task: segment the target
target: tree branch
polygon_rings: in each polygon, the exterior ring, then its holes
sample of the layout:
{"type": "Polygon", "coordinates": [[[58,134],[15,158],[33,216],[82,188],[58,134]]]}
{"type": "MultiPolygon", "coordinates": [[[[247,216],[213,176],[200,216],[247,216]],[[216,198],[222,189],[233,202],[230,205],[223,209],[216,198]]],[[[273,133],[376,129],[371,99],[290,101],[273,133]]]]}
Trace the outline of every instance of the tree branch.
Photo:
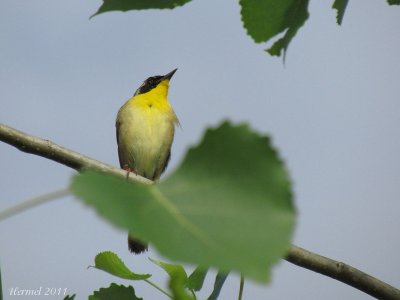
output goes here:
{"type": "MultiPolygon", "coordinates": [[[[299,266],[333,278],[360,290],[376,298],[391,300],[400,300],[400,290],[393,287],[361,271],[343,263],[316,254],[293,245],[286,258],[287,261],[299,266]]],[[[127,172],[60,146],[50,141],[34,137],[5,125],[0,124],[0,140],[14,146],[22,151],[44,157],[80,171],[86,169],[90,169],[108,173],[123,178],[127,178],[127,172]]],[[[135,181],[146,183],[151,183],[151,181],[135,174],[129,173],[129,179],[135,181]]]]}
{"type": "Polygon", "coordinates": [[[400,300],[400,290],[397,289],[386,283],[342,262],[336,261],[309,251],[296,246],[292,246],[286,258],[287,261],[299,266],[327,276],[342,282],[368,294],[378,299],[385,300],[400,300]]]}
{"type": "Polygon", "coordinates": [[[127,178],[129,175],[129,179],[135,181],[143,183],[151,183],[152,181],[131,172],[129,174],[125,171],[119,168],[114,167],[81,154],[58,145],[48,140],[46,140],[32,136],[0,123],[0,140],[15,147],[24,152],[44,157],[79,171],[87,169],[108,173],[123,178],[127,178]]]}

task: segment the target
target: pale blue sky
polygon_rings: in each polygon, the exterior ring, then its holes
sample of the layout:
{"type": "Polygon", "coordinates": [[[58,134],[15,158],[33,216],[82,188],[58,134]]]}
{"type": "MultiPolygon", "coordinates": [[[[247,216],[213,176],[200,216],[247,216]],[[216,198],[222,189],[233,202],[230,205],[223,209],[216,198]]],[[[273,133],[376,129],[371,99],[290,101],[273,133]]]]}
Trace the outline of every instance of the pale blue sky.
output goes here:
{"type": "MultiPolygon", "coordinates": [[[[264,54],[265,45],[255,45],[241,26],[238,1],[195,0],[182,8],[171,11],[112,12],[87,20],[100,6],[100,1],[2,0],[0,6],[0,122],[55,142],[107,163],[118,166],[114,122],[117,110],[132,94],[145,78],[179,68],[172,81],[169,98],[183,126],[176,134],[169,173],[177,166],[188,146],[199,140],[206,126],[218,124],[224,118],[248,122],[259,131],[270,134],[285,160],[292,175],[299,216],[294,242],[300,246],[332,258],[346,262],[400,288],[399,196],[400,192],[400,84],[400,7],[387,5],[386,1],[350,1],[341,27],[336,25],[334,12],[327,1],[311,1],[309,9],[311,17],[290,45],[285,67],[281,60],[264,54]]],[[[0,223],[0,261],[5,299],[9,288],[62,287],[84,299],[96,288],[107,286],[113,281],[128,283],[96,270],[86,268],[100,250],[113,250],[139,272],[153,271],[155,282],[165,282],[166,277],[144,257],[134,257],[127,252],[125,233],[115,229],[96,216],[94,212],[70,197],[31,210],[0,223]]],[[[73,171],[59,164],[20,152],[0,142],[0,210],[28,198],[67,186],[73,171]]],[[[243,299],[370,299],[366,295],[346,285],[282,261],[275,269],[272,282],[268,287],[246,282],[243,299]]],[[[145,299],[165,299],[157,291],[142,283],[135,283],[137,294],[145,299]]],[[[223,289],[221,299],[234,299],[238,286],[238,277],[231,276],[223,289]]],[[[213,280],[210,276],[204,295],[208,294],[213,280]]],[[[148,256],[158,257],[152,249],[148,256]]]]}

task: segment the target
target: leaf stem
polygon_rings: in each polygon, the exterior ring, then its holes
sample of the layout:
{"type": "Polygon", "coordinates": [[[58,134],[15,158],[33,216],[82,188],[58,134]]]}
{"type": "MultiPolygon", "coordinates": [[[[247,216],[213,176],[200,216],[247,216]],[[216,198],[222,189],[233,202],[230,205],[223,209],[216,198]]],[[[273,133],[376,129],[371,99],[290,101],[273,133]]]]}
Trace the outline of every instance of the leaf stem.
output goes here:
{"type": "Polygon", "coordinates": [[[167,296],[171,299],[173,299],[173,295],[170,294],[166,291],[151,281],[147,279],[144,279],[145,283],[146,282],[161,292],[167,296]]]}
{"type": "Polygon", "coordinates": [[[197,297],[193,289],[190,289],[191,294],[192,292],[193,298],[195,300],[197,300],[197,297]]]}
{"type": "Polygon", "coordinates": [[[64,188],[64,189],[57,190],[52,192],[29,199],[23,202],[12,207],[6,209],[0,212],[0,221],[2,221],[14,215],[41,204],[63,197],[67,196],[71,193],[70,192],[68,188],[64,188]]]}
{"type": "Polygon", "coordinates": [[[243,291],[244,285],[244,277],[245,276],[241,275],[240,280],[240,284],[239,291],[238,300],[242,300],[243,291]]]}

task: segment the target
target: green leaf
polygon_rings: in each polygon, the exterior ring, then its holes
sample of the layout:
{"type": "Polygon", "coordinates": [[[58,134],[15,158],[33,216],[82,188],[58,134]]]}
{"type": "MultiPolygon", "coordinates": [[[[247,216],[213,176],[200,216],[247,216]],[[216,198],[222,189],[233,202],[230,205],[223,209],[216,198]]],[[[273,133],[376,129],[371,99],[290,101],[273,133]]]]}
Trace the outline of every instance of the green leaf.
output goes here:
{"type": "Polygon", "coordinates": [[[258,134],[245,125],[233,125],[227,122],[216,128],[208,129],[201,144],[189,150],[181,166],[163,182],[153,185],[133,183],[107,175],[88,172],[75,176],[72,181],[71,190],[86,203],[94,207],[99,214],[116,225],[134,232],[137,237],[151,242],[164,255],[171,259],[206,266],[212,266],[224,271],[235,270],[248,277],[261,281],[268,281],[271,267],[285,255],[290,246],[290,242],[295,222],[295,210],[292,201],[291,187],[285,167],[267,137],[258,134]]]}
{"type": "Polygon", "coordinates": [[[188,278],[187,283],[186,281],[186,286],[190,289],[197,291],[201,290],[202,287],[206,276],[208,271],[208,269],[203,267],[197,267],[188,278]]]}
{"type": "Polygon", "coordinates": [[[128,287],[122,285],[118,285],[114,283],[113,283],[107,288],[102,288],[101,287],[99,291],[94,291],[93,295],[89,295],[89,300],[110,300],[114,299],[123,300],[143,300],[143,298],[138,298],[135,294],[134,288],[132,286],[128,286],[128,287]]]}
{"type": "Polygon", "coordinates": [[[226,273],[218,272],[215,279],[214,286],[212,293],[207,299],[208,300],[215,300],[217,299],[219,295],[223,285],[228,275],[228,273],[226,273]]]}
{"type": "Polygon", "coordinates": [[[135,280],[143,280],[152,276],[149,274],[137,274],[133,272],[129,269],[126,266],[118,256],[114,253],[110,251],[105,251],[107,252],[102,252],[96,255],[95,260],[95,268],[99,269],[121,278],[135,280]]]}
{"type": "Polygon", "coordinates": [[[174,276],[179,273],[179,276],[185,279],[186,280],[187,279],[187,275],[184,269],[181,265],[176,264],[172,264],[149,258],[149,260],[159,266],[167,272],[170,277],[174,276]]]}
{"type": "Polygon", "coordinates": [[[388,4],[391,5],[400,5],[400,0],[388,0],[388,4]]]}
{"type": "Polygon", "coordinates": [[[124,0],[103,0],[103,3],[98,10],[92,17],[105,12],[114,11],[127,11],[134,10],[155,9],[172,9],[177,7],[182,6],[191,1],[192,0],[128,0],[130,1],[124,0]]]}
{"type": "Polygon", "coordinates": [[[183,276],[184,275],[180,272],[175,272],[177,273],[172,273],[172,275],[169,282],[169,287],[172,293],[173,297],[174,300],[193,300],[196,299],[192,296],[187,294],[187,290],[185,288],[187,277],[183,276]]]}
{"type": "Polygon", "coordinates": [[[287,12],[285,24],[287,24],[287,30],[282,38],[277,41],[266,51],[273,56],[280,56],[283,50],[284,54],[283,58],[285,61],[285,56],[290,42],[296,34],[299,28],[303,26],[306,20],[308,19],[309,15],[307,8],[308,8],[308,0],[296,0],[287,12]]]}
{"type": "Polygon", "coordinates": [[[342,24],[342,22],[345,10],[347,6],[348,2],[348,0],[335,0],[332,7],[333,8],[337,10],[337,24],[340,25],[342,24]]]}
{"type": "Polygon", "coordinates": [[[185,287],[187,279],[187,275],[184,269],[181,265],[167,263],[153,259],[149,258],[152,262],[164,269],[168,274],[170,276],[169,287],[172,292],[174,300],[193,300],[193,297],[189,296],[186,291],[185,287]]]}
{"type": "Polygon", "coordinates": [[[76,295],[74,293],[73,295],[69,296],[71,295],[67,295],[63,300],[74,300],[76,295]]]}
{"type": "Polygon", "coordinates": [[[267,50],[271,55],[280,56],[282,51],[286,52],[290,42],[295,35],[300,27],[302,27],[309,16],[307,8],[308,8],[308,0],[282,0],[278,1],[274,0],[240,0],[242,21],[247,32],[253,39],[257,43],[266,42],[276,35],[285,32],[283,37],[276,41],[271,48],[267,50]]]}

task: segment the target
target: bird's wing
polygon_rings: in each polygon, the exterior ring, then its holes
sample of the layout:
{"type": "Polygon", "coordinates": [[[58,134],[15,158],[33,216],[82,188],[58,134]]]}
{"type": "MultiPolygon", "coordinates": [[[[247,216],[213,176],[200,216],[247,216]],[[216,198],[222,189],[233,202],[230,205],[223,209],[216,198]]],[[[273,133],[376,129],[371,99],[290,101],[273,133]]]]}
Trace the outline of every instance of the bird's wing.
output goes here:
{"type": "Polygon", "coordinates": [[[118,154],[120,166],[121,168],[125,167],[123,165],[122,159],[122,156],[121,149],[119,141],[119,132],[121,124],[121,123],[117,118],[116,125],[116,136],[118,148],[118,154]]]}
{"type": "Polygon", "coordinates": [[[169,163],[171,156],[171,149],[169,149],[168,154],[164,163],[161,169],[160,175],[165,171],[169,163]]]}

